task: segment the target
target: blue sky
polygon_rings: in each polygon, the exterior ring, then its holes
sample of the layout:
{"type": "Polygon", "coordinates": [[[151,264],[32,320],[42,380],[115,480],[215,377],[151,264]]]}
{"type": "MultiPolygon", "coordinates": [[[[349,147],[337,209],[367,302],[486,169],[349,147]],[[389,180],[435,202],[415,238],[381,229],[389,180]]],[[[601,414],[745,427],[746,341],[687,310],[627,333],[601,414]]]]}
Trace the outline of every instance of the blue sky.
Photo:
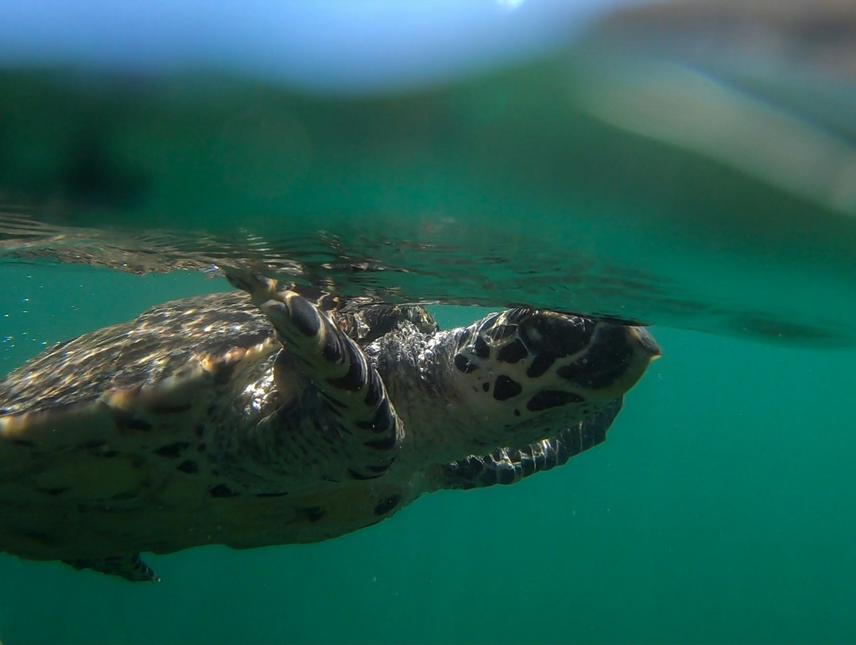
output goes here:
{"type": "Polygon", "coordinates": [[[225,68],[298,85],[351,91],[453,76],[465,70],[544,51],[579,32],[591,18],[623,0],[219,0],[2,0],[0,7],[0,66],[64,63],[79,67],[156,72],[187,68],[225,68]]]}

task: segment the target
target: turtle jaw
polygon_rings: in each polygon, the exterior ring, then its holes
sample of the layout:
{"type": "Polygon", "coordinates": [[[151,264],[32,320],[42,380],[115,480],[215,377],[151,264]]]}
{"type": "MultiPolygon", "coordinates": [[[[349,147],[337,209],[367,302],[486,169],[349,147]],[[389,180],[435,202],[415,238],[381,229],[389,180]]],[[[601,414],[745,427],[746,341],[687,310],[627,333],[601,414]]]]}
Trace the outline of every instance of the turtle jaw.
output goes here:
{"type": "Polygon", "coordinates": [[[656,360],[662,356],[662,352],[658,344],[652,335],[645,327],[635,326],[629,326],[628,331],[632,338],[636,340],[644,351],[649,355],[649,362],[656,360]]]}
{"type": "Polygon", "coordinates": [[[556,370],[556,375],[567,382],[575,391],[579,391],[589,401],[607,401],[621,396],[637,384],[650,364],[661,356],[661,350],[652,335],[644,327],[624,325],[607,322],[597,322],[588,346],[568,363],[556,370]]]}

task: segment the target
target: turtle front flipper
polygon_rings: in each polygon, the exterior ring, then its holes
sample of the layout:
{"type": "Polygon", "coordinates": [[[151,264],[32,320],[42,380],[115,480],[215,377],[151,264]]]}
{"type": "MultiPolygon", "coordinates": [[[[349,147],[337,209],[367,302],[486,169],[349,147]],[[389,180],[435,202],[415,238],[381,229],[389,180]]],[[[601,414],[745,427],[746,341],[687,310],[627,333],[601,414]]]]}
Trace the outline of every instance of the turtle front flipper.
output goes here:
{"type": "Polygon", "coordinates": [[[439,478],[438,488],[465,489],[490,486],[497,484],[513,484],[528,476],[563,465],[572,457],[605,441],[607,431],[621,409],[622,401],[620,397],[604,407],[595,415],[562,430],[553,437],[532,443],[521,448],[501,448],[488,455],[473,455],[442,466],[442,473],[439,478]]]}
{"type": "MultiPolygon", "coordinates": [[[[356,343],[336,326],[327,314],[296,292],[281,288],[276,281],[240,269],[227,269],[226,274],[232,284],[248,292],[275,329],[283,347],[276,365],[277,386],[283,396],[283,407],[259,426],[259,431],[268,437],[257,438],[279,444],[277,451],[285,467],[299,469],[306,477],[313,477],[317,468],[324,479],[374,479],[384,474],[396,456],[403,434],[403,427],[389,399],[381,377],[356,343]],[[288,439],[284,441],[275,439],[282,436],[285,428],[288,439]],[[293,380],[301,381],[304,387],[295,387],[293,380]],[[295,404],[301,406],[300,414],[294,411],[295,404]]],[[[292,476],[302,474],[291,471],[292,476]]]]}
{"type": "Polygon", "coordinates": [[[105,574],[118,576],[134,582],[157,582],[161,580],[152,569],[141,560],[139,553],[98,558],[83,558],[63,561],[77,569],[91,569],[105,574]]]}

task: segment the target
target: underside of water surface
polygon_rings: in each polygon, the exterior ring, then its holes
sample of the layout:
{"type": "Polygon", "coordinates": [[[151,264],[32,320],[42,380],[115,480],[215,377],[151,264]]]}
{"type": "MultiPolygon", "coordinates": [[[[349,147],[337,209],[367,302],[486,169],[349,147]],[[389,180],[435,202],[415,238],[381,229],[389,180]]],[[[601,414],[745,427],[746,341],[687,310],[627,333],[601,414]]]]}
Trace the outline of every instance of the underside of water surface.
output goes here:
{"type": "Polygon", "coordinates": [[[367,94],[312,92],[221,72],[124,75],[45,68],[0,71],[0,202],[0,258],[7,262],[55,261],[96,265],[136,273],[188,270],[215,273],[222,262],[249,263],[274,275],[346,295],[370,295],[382,300],[493,306],[523,305],[612,316],[654,324],[828,346],[852,344],[856,203],[852,117],[856,103],[851,83],[823,68],[769,63],[761,56],[722,60],[728,35],[701,33],[692,58],[680,49],[637,44],[640,17],[609,20],[588,39],[545,57],[417,88],[394,88],[367,94]]]}

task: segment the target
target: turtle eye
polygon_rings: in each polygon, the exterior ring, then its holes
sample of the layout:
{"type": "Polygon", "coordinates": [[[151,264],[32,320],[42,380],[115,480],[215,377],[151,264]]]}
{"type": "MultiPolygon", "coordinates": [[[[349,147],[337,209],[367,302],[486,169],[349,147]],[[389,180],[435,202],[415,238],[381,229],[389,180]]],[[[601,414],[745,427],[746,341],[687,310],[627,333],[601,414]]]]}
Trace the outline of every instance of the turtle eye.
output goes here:
{"type": "Polygon", "coordinates": [[[520,324],[520,334],[527,348],[530,352],[540,356],[562,357],[577,353],[582,350],[590,343],[595,326],[595,322],[591,319],[580,316],[547,312],[540,312],[520,324]]]}

